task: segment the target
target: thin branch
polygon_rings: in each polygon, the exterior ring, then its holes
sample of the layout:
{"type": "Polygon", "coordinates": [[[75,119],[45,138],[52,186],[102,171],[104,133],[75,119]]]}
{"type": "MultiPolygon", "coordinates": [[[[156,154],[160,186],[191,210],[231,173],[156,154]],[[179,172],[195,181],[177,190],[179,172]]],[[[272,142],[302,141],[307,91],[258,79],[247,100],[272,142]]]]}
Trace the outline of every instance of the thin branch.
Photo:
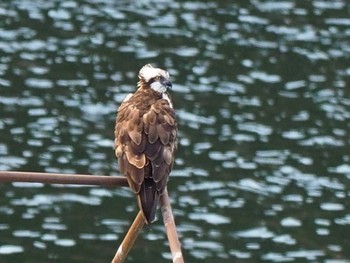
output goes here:
{"type": "Polygon", "coordinates": [[[119,247],[112,261],[112,263],[123,263],[125,260],[138,235],[140,231],[143,227],[145,223],[145,220],[142,211],[139,211],[133,223],[130,227],[123,241],[119,247]]]}
{"type": "Polygon", "coordinates": [[[90,185],[95,185],[111,187],[119,186],[128,187],[127,181],[125,177],[117,176],[88,175],[78,174],[69,174],[47,173],[24,172],[12,171],[0,171],[0,183],[7,182],[36,182],[48,184],[67,184],[90,185]]]}
{"type": "Polygon", "coordinates": [[[172,256],[173,262],[174,263],[184,263],[183,255],[181,249],[181,245],[179,241],[174,220],[174,218],[171,207],[167,190],[166,188],[163,194],[160,198],[160,201],[163,218],[164,223],[166,230],[167,235],[172,256]]]}

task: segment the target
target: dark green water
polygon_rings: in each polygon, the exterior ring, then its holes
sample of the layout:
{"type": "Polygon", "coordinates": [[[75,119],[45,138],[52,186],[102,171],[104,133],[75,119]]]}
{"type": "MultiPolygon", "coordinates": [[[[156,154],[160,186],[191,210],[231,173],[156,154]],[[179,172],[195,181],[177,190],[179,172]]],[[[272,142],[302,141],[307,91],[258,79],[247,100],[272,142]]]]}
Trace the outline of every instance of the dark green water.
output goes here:
{"type": "MultiPolygon", "coordinates": [[[[172,94],[179,121],[179,149],[169,188],[186,262],[315,262],[338,263],[350,262],[350,150],[349,122],[350,116],[350,7],[346,0],[324,1],[226,1],[114,1],[108,0],[86,1],[16,1],[0,2],[0,170],[118,175],[117,164],[113,151],[113,129],[116,109],[126,94],[135,90],[138,70],[147,62],[167,69],[172,76],[174,86],[172,94]]],[[[135,197],[128,189],[116,189],[16,183],[0,185],[0,262],[110,262],[120,242],[137,212],[135,197]]],[[[144,229],[126,262],[169,262],[169,249],[162,221],[158,220],[150,229],[144,229]]]]}

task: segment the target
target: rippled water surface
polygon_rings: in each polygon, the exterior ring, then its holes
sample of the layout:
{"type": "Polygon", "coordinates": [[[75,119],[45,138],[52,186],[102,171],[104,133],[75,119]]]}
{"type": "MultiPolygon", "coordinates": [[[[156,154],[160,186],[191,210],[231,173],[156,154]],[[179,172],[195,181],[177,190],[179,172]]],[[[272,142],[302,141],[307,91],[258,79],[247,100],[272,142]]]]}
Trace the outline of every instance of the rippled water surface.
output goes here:
{"type": "MultiPolygon", "coordinates": [[[[147,62],[166,68],[172,76],[174,85],[172,95],[179,122],[179,148],[169,188],[186,262],[316,262],[339,263],[350,262],[350,182],[349,120],[350,116],[350,9],[347,1],[291,1],[179,1],[31,1],[2,1],[0,8],[0,170],[119,175],[113,151],[113,129],[116,110],[125,95],[135,90],[138,70],[147,62]]],[[[137,211],[135,197],[128,189],[118,189],[16,183],[0,185],[0,262],[110,262],[137,211]]],[[[150,229],[144,229],[131,252],[127,262],[169,262],[170,253],[162,221],[158,220],[150,229]]]]}

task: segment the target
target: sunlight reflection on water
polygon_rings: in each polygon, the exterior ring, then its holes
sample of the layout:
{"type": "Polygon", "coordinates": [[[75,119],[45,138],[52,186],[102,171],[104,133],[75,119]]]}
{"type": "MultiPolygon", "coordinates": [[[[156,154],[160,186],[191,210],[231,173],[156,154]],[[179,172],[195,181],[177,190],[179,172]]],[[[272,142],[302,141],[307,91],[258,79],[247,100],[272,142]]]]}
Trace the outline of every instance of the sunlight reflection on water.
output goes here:
{"type": "MultiPolygon", "coordinates": [[[[82,3],[74,1],[0,3],[0,132],[0,169],[74,173],[118,174],[113,148],[113,132],[116,109],[126,95],[134,91],[137,80],[137,70],[144,64],[151,62],[168,69],[173,78],[174,88],[171,93],[177,113],[179,125],[179,148],[169,187],[179,231],[189,262],[234,262],[296,262],[300,261],[349,262],[348,240],[342,238],[350,223],[348,193],[350,173],[348,146],[349,93],[346,88],[349,83],[349,21],[345,0],[329,2],[320,0],[304,3],[293,1],[240,1],[230,4],[218,2],[134,2],[95,1],[82,3]]],[[[0,231],[1,235],[0,253],[4,262],[11,262],[11,255],[33,256],[32,261],[46,262],[52,258],[64,260],[67,253],[78,262],[95,262],[82,255],[101,255],[101,261],[110,260],[116,245],[126,231],[137,210],[134,195],[126,189],[102,189],[94,187],[68,187],[15,183],[2,186],[0,231]]],[[[159,219],[153,228],[144,230],[132,253],[130,262],[148,261],[169,256],[163,228],[159,219]]]]}

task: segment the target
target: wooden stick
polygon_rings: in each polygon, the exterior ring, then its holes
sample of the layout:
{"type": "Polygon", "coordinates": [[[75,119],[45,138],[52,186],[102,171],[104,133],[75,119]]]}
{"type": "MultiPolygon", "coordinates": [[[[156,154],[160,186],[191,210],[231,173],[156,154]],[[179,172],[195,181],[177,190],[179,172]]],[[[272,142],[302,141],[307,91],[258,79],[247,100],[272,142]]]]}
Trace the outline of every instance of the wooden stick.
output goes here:
{"type": "Polygon", "coordinates": [[[0,183],[5,182],[35,182],[53,184],[67,184],[90,185],[95,185],[112,187],[119,186],[128,187],[127,181],[125,177],[117,176],[88,175],[78,174],[69,174],[47,173],[24,172],[12,171],[0,171],[0,183]]]}
{"type": "Polygon", "coordinates": [[[138,235],[140,231],[143,227],[145,223],[145,220],[142,211],[140,210],[131,226],[128,231],[123,241],[119,247],[112,261],[110,262],[115,263],[123,263],[125,260],[138,235]]]}
{"type": "Polygon", "coordinates": [[[166,188],[163,194],[160,198],[160,201],[163,218],[164,223],[166,230],[167,235],[172,256],[173,262],[174,263],[184,263],[184,261],[181,249],[181,245],[179,241],[174,220],[174,218],[171,207],[167,190],[166,188]]]}

